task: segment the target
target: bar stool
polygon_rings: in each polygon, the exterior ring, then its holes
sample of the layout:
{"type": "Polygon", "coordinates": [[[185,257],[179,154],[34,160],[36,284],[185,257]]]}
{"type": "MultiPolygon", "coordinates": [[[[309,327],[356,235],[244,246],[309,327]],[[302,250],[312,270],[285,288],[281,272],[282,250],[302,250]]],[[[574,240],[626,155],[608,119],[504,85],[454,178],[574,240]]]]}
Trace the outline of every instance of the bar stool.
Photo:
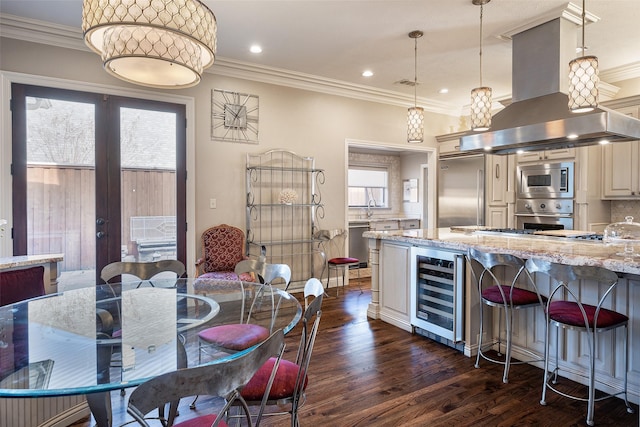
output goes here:
{"type": "Polygon", "coordinates": [[[544,371],[541,405],[546,405],[546,393],[548,389],[571,399],[587,402],[586,424],[594,426],[594,410],[595,402],[623,394],[628,413],[634,413],[627,398],[628,346],[628,317],[620,313],[603,307],[605,301],[617,285],[618,279],[616,273],[601,267],[591,266],[576,266],[557,264],[533,258],[526,261],[526,267],[530,274],[537,273],[544,274],[550,278],[553,288],[545,308],[546,320],[544,371]],[[586,333],[589,352],[588,398],[562,392],[557,386],[560,367],[558,361],[558,339],[560,328],[580,331],[586,333]],[[595,357],[598,334],[624,327],[624,390],[595,398],[595,357]],[[606,289],[595,305],[588,304],[581,302],[569,285],[580,280],[596,281],[606,289]],[[550,325],[556,326],[555,367],[550,373],[549,369],[550,359],[549,352],[550,325]]]}
{"type": "Polygon", "coordinates": [[[471,267],[472,277],[476,283],[481,303],[499,309],[498,339],[488,344],[483,344],[484,327],[484,310],[482,305],[479,310],[480,331],[479,336],[478,350],[475,367],[479,368],[480,358],[499,364],[504,365],[503,382],[508,384],[508,375],[511,364],[520,364],[543,360],[527,350],[522,350],[531,355],[534,359],[523,361],[511,361],[512,342],[513,314],[515,310],[538,307],[543,308],[546,300],[544,296],[540,295],[532,280],[528,281],[535,291],[515,286],[522,275],[530,279],[529,275],[525,268],[525,261],[513,255],[497,253],[486,253],[470,248],[467,253],[467,260],[471,267]],[[503,360],[496,359],[486,354],[484,349],[498,345],[498,356],[503,356],[501,352],[502,338],[502,330],[501,323],[503,312],[505,319],[505,347],[506,351],[503,360]]]}
{"type": "MultiPolygon", "coordinates": [[[[335,229],[333,230],[321,230],[314,236],[320,241],[322,256],[326,260],[327,272],[327,284],[326,289],[328,290],[332,273],[334,270],[336,277],[336,287],[341,272],[342,278],[342,284],[343,290],[345,285],[345,277],[348,271],[354,267],[357,269],[358,279],[358,284],[361,293],[363,292],[360,283],[360,260],[354,257],[332,256],[335,251],[342,252],[348,233],[345,229],[335,229]]],[[[338,287],[335,294],[338,295],[338,287]]]]}

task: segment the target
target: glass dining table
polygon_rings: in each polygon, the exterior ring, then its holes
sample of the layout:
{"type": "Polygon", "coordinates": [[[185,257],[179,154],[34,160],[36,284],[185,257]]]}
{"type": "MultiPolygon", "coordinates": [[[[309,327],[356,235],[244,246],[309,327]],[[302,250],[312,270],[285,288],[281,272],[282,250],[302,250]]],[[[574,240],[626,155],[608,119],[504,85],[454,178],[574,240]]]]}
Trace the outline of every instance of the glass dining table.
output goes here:
{"type": "Polygon", "coordinates": [[[79,288],[0,307],[0,398],[86,395],[87,401],[98,426],[111,426],[111,391],[132,387],[161,374],[183,368],[222,361],[240,355],[219,351],[200,353],[197,332],[215,325],[244,322],[260,324],[273,331],[283,329],[285,334],[295,327],[302,314],[301,305],[294,296],[278,288],[251,282],[186,279],[172,278],[144,282],[139,281],[79,288]],[[194,294],[194,287],[201,290],[194,294]]]}

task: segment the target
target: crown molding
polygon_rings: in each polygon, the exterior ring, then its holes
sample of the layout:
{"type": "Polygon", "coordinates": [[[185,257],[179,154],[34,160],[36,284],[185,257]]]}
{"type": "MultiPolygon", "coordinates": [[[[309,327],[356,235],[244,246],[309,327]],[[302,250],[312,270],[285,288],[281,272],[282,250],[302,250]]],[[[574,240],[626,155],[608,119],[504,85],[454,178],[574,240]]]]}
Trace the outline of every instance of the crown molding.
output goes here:
{"type": "MultiPolygon", "coordinates": [[[[217,57],[214,64],[204,73],[250,80],[355,99],[409,108],[415,104],[413,96],[398,92],[383,90],[371,87],[282,69],[217,57]]],[[[81,29],[5,14],[0,14],[0,37],[4,37],[42,44],[85,51],[91,51],[84,43],[81,29]]],[[[428,112],[458,116],[460,108],[453,105],[434,101],[424,98],[418,98],[418,105],[422,107],[428,112]]]]}
{"type": "Polygon", "coordinates": [[[608,70],[600,71],[599,76],[601,80],[605,80],[609,82],[619,82],[625,80],[632,79],[640,77],[640,61],[614,68],[608,70]]]}

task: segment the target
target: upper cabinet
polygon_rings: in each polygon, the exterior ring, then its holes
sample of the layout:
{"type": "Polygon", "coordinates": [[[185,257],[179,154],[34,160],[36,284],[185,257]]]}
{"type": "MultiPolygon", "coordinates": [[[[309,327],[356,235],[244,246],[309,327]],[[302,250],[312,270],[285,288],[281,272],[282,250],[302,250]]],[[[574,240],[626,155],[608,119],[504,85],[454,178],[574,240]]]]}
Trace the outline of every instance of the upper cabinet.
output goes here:
{"type": "MultiPolygon", "coordinates": [[[[640,141],[632,141],[628,142],[614,143],[603,146],[602,185],[603,198],[610,199],[640,199],[640,141]]],[[[640,107],[635,106],[617,109],[622,113],[638,118],[640,107]]]]}
{"type": "Polygon", "coordinates": [[[559,160],[572,159],[576,157],[575,148],[566,148],[562,149],[548,150],[541,151],[529,152],[524,152],[516,155],[519,163],[532,162],[551,160],[559,160]]]}

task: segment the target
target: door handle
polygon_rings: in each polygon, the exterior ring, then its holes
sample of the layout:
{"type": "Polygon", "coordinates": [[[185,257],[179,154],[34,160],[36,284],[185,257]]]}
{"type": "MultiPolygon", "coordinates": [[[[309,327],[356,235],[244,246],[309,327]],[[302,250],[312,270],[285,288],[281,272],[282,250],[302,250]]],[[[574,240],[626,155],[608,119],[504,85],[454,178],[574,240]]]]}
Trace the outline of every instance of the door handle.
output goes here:
{"type": "Polygon", "coordinates": [[[103,225],[107,222],[106,221],[105,219],[100,217],[96,219],[96,224],[99,225],[103,225]]]}
{"type": "Polygon", "coordinates": [[[100,239],[106,236],[106,233],[102,231],[98,231],[96,234],[96,236],[99,240],[100,239]]]}

